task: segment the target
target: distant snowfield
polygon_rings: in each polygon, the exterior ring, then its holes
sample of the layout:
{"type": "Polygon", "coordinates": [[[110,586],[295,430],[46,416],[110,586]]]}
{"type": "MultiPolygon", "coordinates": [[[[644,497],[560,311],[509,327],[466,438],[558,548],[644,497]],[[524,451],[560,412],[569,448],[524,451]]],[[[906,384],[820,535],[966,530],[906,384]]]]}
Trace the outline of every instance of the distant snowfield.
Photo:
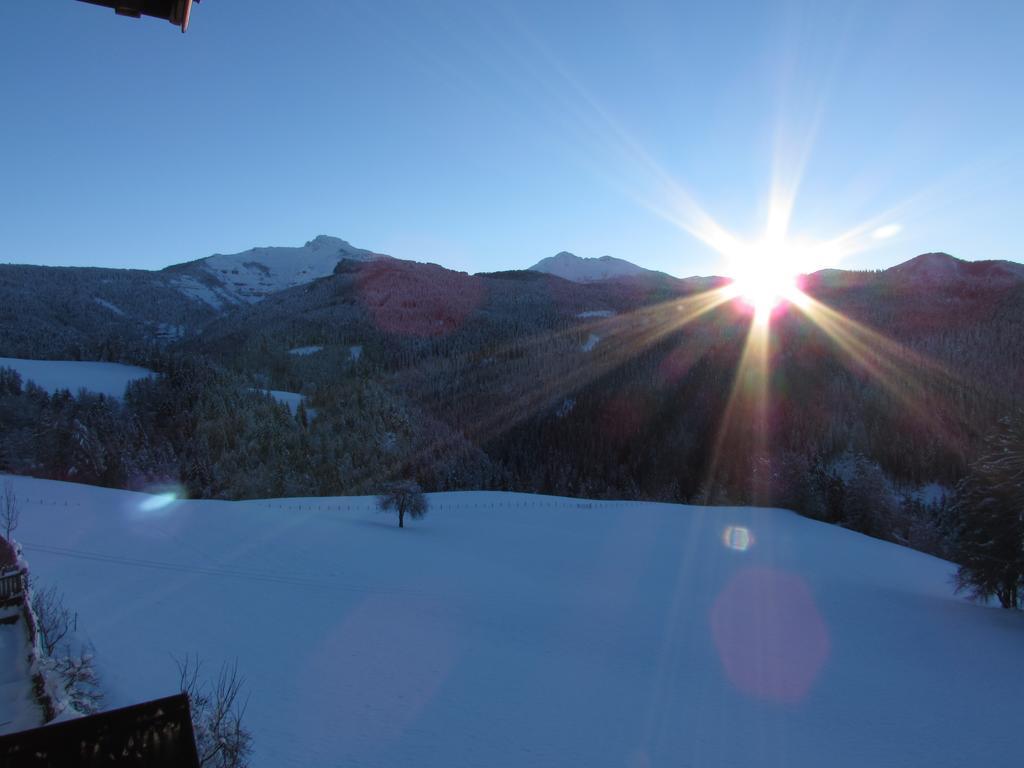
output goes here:
{"type": "Polygon", "coordinates": [[[323,347],[321,346],[302,346],[304,347],[299,347],[288,350],[288,353],[295,356],[308,356],[322,351],[323,347]]]}
{"type": "Polygon", "coordinates": [[[224,302],[218,294],[208,286],[193,277],[189,275],[175,276],[174,283],[178,289],[187,296],[193,299],[204,302],[216,310],[220,310],[224,307],[224,302]]]}
{"type": "Polygon", "coordinates": [[[590,352],[595,348],[601,339],[601,337],[595,334],[590,334],[585,342],[581,346],[581,350],[585,352],[590,352]]]}
{"type": "Polygon", "coordinates": [[[0,357],[0,367],[14,368],[21,375],[23,382],[31,380],[51,394],[60,389],[66,389],[75,394],[81,388],[116,398],[123,397],[128,384],[132,381],[154,375],[152,371],[140,367],[108,362],[33,360],[0,357]]]}
{"type": "MultiPolygon", "coordinates": [[[[253,388],[251,391],[271,396],[275,400],[280,403],[287,405],[292,415],[296,414],[299,403],[303,402],[305,398],[302,394],[287,391],[253,388]]],[[[315,418],[317,409],[307,408],[307,415],[311,418],[315,418]]]]}
{"type": "Polygon", "coordinates": [[[813,767],[1018,765],[1020,758],[1020,705],[1024,682],[1024,616],[968,603],[950,594],[951,564],[780,510],[587,501],[484,492],[432,494],[430,515],[399,531],[392,518],[375,513],[373,498],[296,499],[244,502],[180,502],[161,507],[140,494],[15,477],[23,508],[18,537],[40,584],[59,583],[84,635],[94,641],[111,708],[174,692],[177,681],[172,654],[199,653],[209,671],[235,658],[249,685],[247,723],[255,733],[255,766],[713,766],[813,767]]]}
{"type": "Polygon", "coordinates": [[[95,298],[94,300],[98,305],[102,306],[107,309],[116,314],[121,316],[125,316],[126,314],[123,310],[118,307],[110,302],[104,300],[100,298],[95,298]]]}

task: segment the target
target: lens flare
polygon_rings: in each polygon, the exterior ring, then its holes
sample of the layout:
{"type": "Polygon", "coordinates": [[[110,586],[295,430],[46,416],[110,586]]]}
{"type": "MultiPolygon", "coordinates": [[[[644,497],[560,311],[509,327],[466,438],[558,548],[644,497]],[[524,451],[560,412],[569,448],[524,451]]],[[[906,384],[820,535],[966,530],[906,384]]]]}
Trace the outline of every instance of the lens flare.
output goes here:
{"type": "Polygon", "coordinates": [[[830,633],[827,625],[806,582],[797,574],[768,568],[750,568],[735,574],[717,596],[710,614],[711,632],[726,678],[739,690],[752,697],[784,704],[797,704],[810,694],[830,655],[830,633]]]}
{"type": "Polygon", "coordinates": [[[152,496],[139,504],[139,510],[143,512],[155,512],[163,509],[173,503],[177,500],[177,494],[173,492],[167,492],[152,496]]]}
{"type": "Polygon", "coordinates": [[[881,226],[872,231],[871,235],[873,238],[878,240],[890,238],[898,234],[902,231],[902,226],[897,223],[890,224],[881,226]]]}
{"type": "Polygon", "coordinates": [[[754,543],[754,538],[750,530],[742,526],[730,526],[725,529],[723,536],[723,542],[726,547],[733,550],[743,552],[749,549],[754,543]]]}
{"type": "Polygon", "coordinates": [[[129,511],[132,517],[142,520],[150,520],[165,517],[169,515],[178,501],[187,498],[185,490],[178,486],[171,486],[163,485],[150,488],[144,497],[129,511]]]}

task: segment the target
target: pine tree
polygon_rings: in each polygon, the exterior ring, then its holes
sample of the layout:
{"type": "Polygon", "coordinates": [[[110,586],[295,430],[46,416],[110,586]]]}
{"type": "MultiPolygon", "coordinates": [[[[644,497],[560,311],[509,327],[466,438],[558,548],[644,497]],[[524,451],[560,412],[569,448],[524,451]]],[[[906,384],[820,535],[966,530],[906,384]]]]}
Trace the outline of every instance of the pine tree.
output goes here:
{"type": "Polygon", "coordinates": [[[880,467],[862,456],[857,456],[854,474],[848,485],[844,501],[843,524],[850,528],[872,536],[884,537],[891,534],[895,503],[887,484],[885,476],[880,467]]]}
{"type": "Polygon", "coordinates": [[[1014,417],[1002,419],[998,429],[987,438],[983,455],[971,465],[969,473],[958,489],[956,507],[962,526],[959,544],[960,567],[956,576],[957,590],[969,592],[975,599],[998,598],[1002,607],[1009,609],[1022,607],[1024,600],[1024,412],[1019,412],[1014,417]]]}

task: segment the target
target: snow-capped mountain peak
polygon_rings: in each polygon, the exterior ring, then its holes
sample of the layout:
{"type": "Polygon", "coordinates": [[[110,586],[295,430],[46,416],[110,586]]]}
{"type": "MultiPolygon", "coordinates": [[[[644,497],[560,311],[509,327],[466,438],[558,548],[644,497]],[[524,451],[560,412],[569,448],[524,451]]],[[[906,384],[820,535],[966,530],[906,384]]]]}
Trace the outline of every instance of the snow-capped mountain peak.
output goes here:
{"type": "Polygon", "coordinates": [[[379,258],[382,254],[354,247],[345,240],[327,235],[320,235],[298,247],[259,247],[233,254],[216,254],[200,260],[167,268],[180,274],[177,279],[178,287],[185,293],[219,308],[225,304],[254,303],[271,293],[331,275],[341,259],[367,261],[379,258]]]}
{"type": "Polygon", "coordinates": [[[638,266],[625,260],[612,257],[607,255],[595,258],[583,258],[563,250],[554,256],[546,258],[529,268],[530,270],[551,274],[574,282],[585,283],[653,273],[653,271],[638,266]]]}

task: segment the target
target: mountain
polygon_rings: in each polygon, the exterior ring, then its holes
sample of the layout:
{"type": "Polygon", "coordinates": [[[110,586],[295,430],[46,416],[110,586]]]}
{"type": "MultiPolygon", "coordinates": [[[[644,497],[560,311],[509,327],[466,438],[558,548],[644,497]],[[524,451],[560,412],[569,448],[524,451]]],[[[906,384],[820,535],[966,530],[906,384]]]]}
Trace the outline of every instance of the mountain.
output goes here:
{"type": "Polygon", "coordinates": [[[335,237],[321,235],[299,247],[258,247],[234,254],[217,254],[198,260],[168,267],[164,271],[174,275],[175,283],[183,293],[203,301],[219,310],[226,305],[258,302],[272,293],[331,275],[341,260],[368,261],[379,258],[382,254],[354,247],[347,242],[335,237]]]}
{"type": "Polygon", "coordinates": [[[554,275],[578,283],[585,283],[637,276],[662,274],[636,265],[627,261],[606,255],[598,258],[582,258],[563,250],[554,256],[546,258],[529,268],[530,270],[554,275]]]}
{"type": "Polygon", "coordinates": [[[123,360],[136,359],[139,352],[155,342],[167,343],[196,333],[218,313],[208,302],[184,294],[170,273],[141,270],[82,267],[54,267],[0,263],[0,356],[46,359],[123,360]]]}
{"type": "MultiPolygon", "coordinates": [[[[369,374],[404,401],[404,411],[425,413],[477,445],[500,466],[511,467],[518,477],[511,487],[565,494],[639,494],[648,498],[690,498],[700,486],[702,471],[746,338],[749,319],[729,303],[687,322],[688,307],[700,306],[690,281],[653,275],[580,283],[533,271],[468,275],[428,264],[379,258],[370,262],[342,262],[333,276],[280,292],[221,316],[179,346],[183,351],[220,360],[232,370],[265,377],[259,386],[309,394],[331,390],[346,398],[343,382],[369,374]],[[301,358],[288,351],[317,346],[316,354],[301,358]],[[350,360],[354,346],[361,349],[359,362],[350,360]]],[[[878,380],[861,381],[860,363],[800,312],[788,312],[775,323],[777,357],[773,387],[785,392],[773,415],[779,454],[802,455],[809,441],[830,456],[852,444],[902,482],[955,482],[974,442],[1007,406],[1008,392],[987,390],[986,382],[1024,377],[1024,361],[1001,350],[1024,332],[1024,286],[929,284],[880,272],[843,273],[850,281],[808,288],[810,294],[866,329],[877,329],[893,341],[886,364],[905,373],[919,369],[918,353],[961,375],[963,380],[929,379],[917,396],[936,400],[942,423],[901,407],[878,380]],[[867,431],[856,414],[866,408],[878,409],[878,418],[867,431]],[[965,412],[955,404],[972,403],[965,412]]],[[[750,474],[741,464],[748,452],[741,443],[718,470],[729,464],[738,488],[750,474]]],[[[878,343],[864,330],[857,343],[863,351],[878,343]]],[[[328,398],[310,401],[323,414],[328,398]]]]}
{"type": "Polygon", "coordinates": [[[940,283],[981,282],[993,284],[1008,284],[1024,280],[1024,265],[1008,261],[989,260],[975,261],[966,261],[942,252],[934,252],[920,255],[905,262],[885,270],[885,274],[930,283],[940,283]]]}
{"type": "Polygon", "coordinates": [[[924,287],[955,293],[964,291],[1012,289],[1024,285],[1024,264],[1002,260],[967,261],[943,252],[933,252],[919,255],[907,261],[881,271],[860,271],[831,268],[823,269],[805,276],[802,283],[805,290],[862,288],[896,290],[927,300],[934,294],[920,291],[924,287]]]}
{"type": "MultiPolygon", "coordinates": [[[[754,498],[750,478],[761,471],[745,434],[716,438],[747,338],[750,317],[730,301],[709,310],[698,295],[708,279],[679,280],[655,271],[583,283],[532,270],[470,275],[435,265],[343,251],[343,242],[319,238],[300,249],[255,249],[233,259],[252,274],[248,256],[263,254],[265,268],[305,283],[230,303],[223,279],[205,260],[158,272],[0,266],[0,356],[115,361],[178,374],[141,383],[113,422],[108,412],[82,413],[14,391],[0,420],[0,467],[129,485],[141,476],[179,478],[195,496],[252,497],[290,489],[296,494],[370,493],[385,478],[414,466],[422,485],[431,490],[489,487],[561,494],[675,500],[700,498],[712,468],[731,500],[754,498]],[[108,444],[103,455],[117,455],[122,443],[140,447],[132,464],[73,459],[75,440],[40,441],[32,423],[92,428],[108,444]],[[258,428],[273,410],[240,394],[254,389],[300,393],[317,413],[309,429],[319,435],[313,443],[288,414],[270,433],[258,428]],[[320,262],[284,271],[269,255],[300,252],[320,262]],[[178,401],[189,427],[151,417],[165,411],[178,401]],[[143,425],[147,440],[116,431],[118,423],[143,425]],[[197,286],[220,304],[220,308],[181,292],[197,286]]],[[[891,271],[822,273],[806,292],[856,324],[823,329],[799,312],[782,312],[773,326],[772,428],[780,476],[801,476],[800,462],[810,458],[825,467],[846,450],[869,458],[902,487],[931,482],[954,486],[987,429],[1014,406],[1014,390],[993,383],[1024,380],[1024,360],[1016,351],[1024,334],[1024,283],[1013,263],[963,262],[944,255],[919,258],[891,271]]],[[[836,496],[828,496],[832,519],[844,515],[836,496]]],[[[771,500],[798,505],[783,493],[771,491],[771,500]]]]}

